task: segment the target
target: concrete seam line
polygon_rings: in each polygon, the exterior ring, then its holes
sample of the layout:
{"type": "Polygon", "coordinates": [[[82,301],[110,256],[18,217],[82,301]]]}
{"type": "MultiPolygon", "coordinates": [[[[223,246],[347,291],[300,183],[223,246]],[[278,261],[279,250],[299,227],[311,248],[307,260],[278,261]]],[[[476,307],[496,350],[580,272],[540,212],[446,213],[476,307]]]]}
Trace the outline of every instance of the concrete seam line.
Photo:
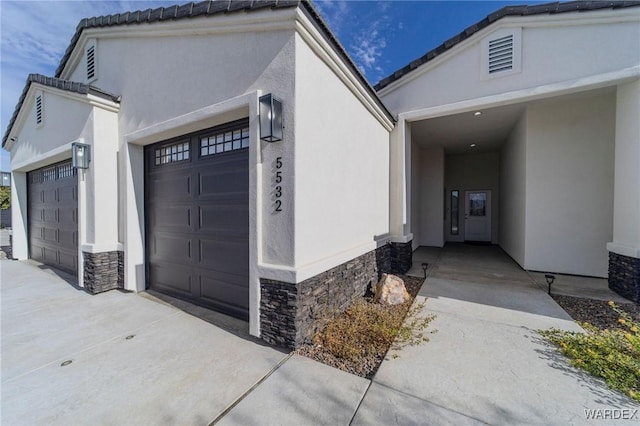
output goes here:
{"type": "Polygon", "coordinates": [[[272,375],[276,371],[288,360],[294,355],[294,352],[292,351],[279,362],[265,375],[260,379],[250,388],[233,402],[222,412],[213,419],[209,424],[209,426],[213,426],[217,423],[252,392],[272,375]]]}
{"type": "Polygon", "coordinates": [[[481,423],[487,425],[491,424],[479,418],[466,414],[458,410],[450,408],[438,403],[430,401],[421,397],[393,387],[389,385],[380,382],[376,382],[377,385],[384,387],[405,396],[422,401],[426,403],[443,409],[447,411],[455,413],[467,418],[481,423]]]}
{"type": "Polygon", "coordinates": [[[365,391],[362,396],[352,416],[348,424],[351,426],[360,408],[360,407],[364,400],[373,382],[373,380],[370,380],[366,390],[365,391]]]}

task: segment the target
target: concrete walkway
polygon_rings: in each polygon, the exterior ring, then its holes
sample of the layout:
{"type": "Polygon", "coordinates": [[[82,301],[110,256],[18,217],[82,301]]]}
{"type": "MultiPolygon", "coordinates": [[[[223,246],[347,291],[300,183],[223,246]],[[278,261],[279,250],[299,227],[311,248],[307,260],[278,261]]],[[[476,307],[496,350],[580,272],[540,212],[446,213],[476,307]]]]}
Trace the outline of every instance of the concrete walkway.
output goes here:
{"type": "Polygon", "coordinates": [[[581,330],[567,314],[520,268],[498,248],[461,245],[449,245],[441,250],[426,249],[416,254],[416,260],[430,263],[430,274],[422,288],[418,300],[426,303],[423,313],[438,315],[431,325],[438,331],[427,344],[403,349],[399,358],[384,361],[374,379],[354,420],[354,424],[473,424],[480,423],[512,425],[519,424],[562,425],[599,423],[585,419],[585,409],[639,409],[640,405],[626,397],[608,390],[603,383],[577,371],[538,335],[536,330],[552,327],[568,330],[581,330]]]}
{"type": "Polygon", "coordinates": [[[455,246],[415,254],[431,261],[430,274],[417,301],[426,301],[423,314],[436,313],[433,327],[439,330],[428,344],[402,349],[399,359],[386,359],[372,382],[302,357],[268,347],[247,335],[247,324],[209,311],[167,299],[172,305],[152,295],[113,291],[93,296],[73,286],[66,277],[30,262],[0,261],[2,325],[2,375],[0,423],[9,425],[190,424],[292,425],[309,424],[343,425],[354,424],[599,424],[585,419],[584,409],[640,408],[627,398],[607,390],[603,384],[571,369],[565,360],[536,335],[535,329],[554,326],[567,329],[578,329],[557,304],[498,248],[455,246]]]}

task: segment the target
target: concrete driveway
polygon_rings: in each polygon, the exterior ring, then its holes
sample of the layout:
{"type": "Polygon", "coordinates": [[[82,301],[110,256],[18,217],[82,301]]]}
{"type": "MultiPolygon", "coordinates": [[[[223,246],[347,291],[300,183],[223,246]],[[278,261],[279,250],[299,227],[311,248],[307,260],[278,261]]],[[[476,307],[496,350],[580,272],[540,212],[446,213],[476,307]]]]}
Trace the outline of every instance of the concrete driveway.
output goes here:
{"type": "Polygon", "coordinates": [[[553,326],[566,329],[579,329],[556,303],[498,248],[456,246],[416,252],[416,262],[427,261],[433,266],[417,301],[426,301],[423,314],[436,313],[433,327],[439,330],[428,344],[402,349],[399,359],[386,359],[372,382],[302,357],[282,352],[248,336],[247,324],[188,304],[166,303],[151,295],[113,291],[93,296],[69,284],[70,278],[30,262],[0,261],[2,324],[2,375],[0,423],[10,425],[95,425],[228,424],[232,425],[465,424],[610,424],[612,420],[586,421],[584,409],[640,409],[640,405],[607,389],[602,383],[572,369],[558,353],[537,336],[536,330],[553,326]]]}
{"type": "Polygon", "coordinates": [[[217,326],[166,304],[135,294],[114,291],[92,296],[74,287],[50,270],[37,268],[30,262],[1,261],[2,322],[2,424],[12,425],[59,424],[207,424],[272,370],[285,358],[286,354],[251,340],[242,329],[244,323],[227,320],[217,326]],[[62,367],[64,361],[73,361],[62,367]]]}

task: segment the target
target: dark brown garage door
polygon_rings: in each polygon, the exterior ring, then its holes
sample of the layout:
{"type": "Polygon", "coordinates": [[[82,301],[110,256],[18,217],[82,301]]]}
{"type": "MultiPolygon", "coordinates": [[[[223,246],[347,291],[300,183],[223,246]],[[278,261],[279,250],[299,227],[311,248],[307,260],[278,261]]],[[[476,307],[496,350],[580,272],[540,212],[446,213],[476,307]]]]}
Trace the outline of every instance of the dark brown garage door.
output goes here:
{"type": "Polygon", "coordinates": [[[78,219],[77,177],[76,172],[69,161],[28,172],[28,198],[29,252],[32,259],[68,272],[76,273],[78,269],[78,219]]]}
{"type": "Polygon", "coordinates": [[[244,319],[248,319],[249,216],[248,212],[249,170],[248,148],[249,140],[248,120],[233,123],[149,146],[145,150],[146,178],[147,269],[148,287],[244,319]]]}

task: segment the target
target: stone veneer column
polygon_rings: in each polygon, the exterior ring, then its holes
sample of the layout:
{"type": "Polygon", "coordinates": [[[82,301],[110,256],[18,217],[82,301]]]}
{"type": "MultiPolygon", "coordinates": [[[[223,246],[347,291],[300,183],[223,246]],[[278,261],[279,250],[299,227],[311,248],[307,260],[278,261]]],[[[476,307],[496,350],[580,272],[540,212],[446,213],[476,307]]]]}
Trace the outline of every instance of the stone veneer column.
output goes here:
{"type": "Polygon", "coordinates": [[[632,257],[621,255],[613,252],[609,252],[609,287],[619,294],[637,303],[640,303],[640,259],[632,257]]]}
{"type": "Polygon", "coordinates": [[[412,264],[412,241],[405,243],[390,243],[391,273],[398,274],[404,274],[411,268],[412,264]]]}
{"type": "Polygon", "coordinates": [[[110,252],[93,253],[83,252],[84,258],[83,272],[84,276],[84,287],[89,293],[94,294],[99,293],[118,288],[124,288],[124,253],[121,251],[108,251],[110,252]]]}

